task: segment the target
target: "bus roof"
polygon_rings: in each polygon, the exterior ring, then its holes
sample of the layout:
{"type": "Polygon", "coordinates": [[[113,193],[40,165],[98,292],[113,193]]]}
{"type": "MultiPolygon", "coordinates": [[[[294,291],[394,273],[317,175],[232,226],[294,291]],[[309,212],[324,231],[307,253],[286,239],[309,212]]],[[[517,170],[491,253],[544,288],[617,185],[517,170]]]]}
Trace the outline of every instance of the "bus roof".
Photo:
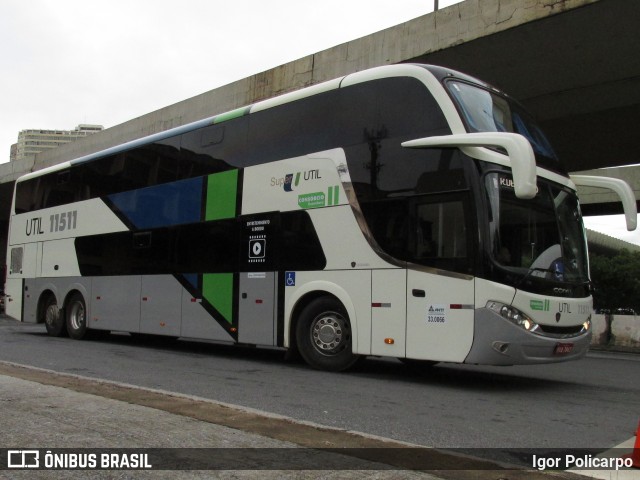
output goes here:
{"type": "Polygon", "coordinates": [[[388,77],[414,77],[420,79],[429,87],[437,102],[441,105],[453,132],[464,133],[464,127],[451,102],[443,89],[434,88],[436,84],[440,85],[441,79],[445,77],[454,77],[472,81],[484,86],[484,82],[456,71],[437,66],[418,64],[401,64],[377,67],[353,73],[331,80],[280,95],[229,111],[144,137],[133,140],[39,170],[28,173],[18,178],[16,182],[21,182],[50,173],[64,170],[72,166],[101,158],[105,156],[119,153],[151,143],[160,141],[204,127],[220,123],[250,114],[255,113],[339,88],[388,77]]]}

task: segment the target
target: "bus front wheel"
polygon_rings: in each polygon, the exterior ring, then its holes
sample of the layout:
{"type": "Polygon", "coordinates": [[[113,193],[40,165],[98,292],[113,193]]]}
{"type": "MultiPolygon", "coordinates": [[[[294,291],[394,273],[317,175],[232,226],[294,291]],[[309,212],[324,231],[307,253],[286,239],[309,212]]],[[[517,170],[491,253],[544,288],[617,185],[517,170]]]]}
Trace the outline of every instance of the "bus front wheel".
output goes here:
{"type": "Polygon", "coordinates": [[[87,329],[86,305],[83,296],[78,293],[74,293],[70,298],[65,309],[66,313],[66,325],[69,336],[74,339],[81,339],[85,336],[87,329]]]}
{"type": "Polygon", "coordinates": [[[337,300],[331,297],[320,297],[310,302],[301,312],[296,331],[296,338],[299,351],[306,362],[314,368],[331,371],[341,371],[347,369],[355,363],[358,357],[352,353],[352,336],[349,318],[344,306],[337,300]]]}

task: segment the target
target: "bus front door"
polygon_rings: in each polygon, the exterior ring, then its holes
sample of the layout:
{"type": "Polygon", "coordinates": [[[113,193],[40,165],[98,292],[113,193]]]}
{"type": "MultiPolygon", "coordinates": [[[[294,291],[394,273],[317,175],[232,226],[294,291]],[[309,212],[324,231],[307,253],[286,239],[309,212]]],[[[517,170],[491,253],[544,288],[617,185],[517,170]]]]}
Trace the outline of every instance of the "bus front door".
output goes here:
{"type": "Polygon", "coordinates": [[[472,278],[461,278],[441,274],[407,270],[407,358],[441,361],[463,362],[472,346],[474,327],[474,282],[472,278]]]}

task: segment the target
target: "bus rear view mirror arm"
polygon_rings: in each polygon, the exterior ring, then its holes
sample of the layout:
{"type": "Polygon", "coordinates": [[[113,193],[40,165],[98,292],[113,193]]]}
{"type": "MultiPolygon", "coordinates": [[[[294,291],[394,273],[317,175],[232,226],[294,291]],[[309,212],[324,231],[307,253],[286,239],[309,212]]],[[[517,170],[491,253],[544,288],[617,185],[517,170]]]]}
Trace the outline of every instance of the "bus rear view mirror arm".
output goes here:
{"type": "Polygon", "coordinates": [[[480,132],[428,137],[405,142],[401,146],[408,148],[482,147],[499,148],[506,150],[512,169],[516,196],[519,198],[528,199],[535,197],[537,191],[535,155],[529,141],[522,135],[504,132],[480,132]]]}
{"type": "Polygon", "coordinates": [[[603,188],[614,191],[620,197],[623,207],[628,231],[634,231],[637,226],[637,207],[635,195],[629,184],[623,180],[615,178],[594,176],[576,175],[570,175],[571,180],[578,186],[603,188]]]}

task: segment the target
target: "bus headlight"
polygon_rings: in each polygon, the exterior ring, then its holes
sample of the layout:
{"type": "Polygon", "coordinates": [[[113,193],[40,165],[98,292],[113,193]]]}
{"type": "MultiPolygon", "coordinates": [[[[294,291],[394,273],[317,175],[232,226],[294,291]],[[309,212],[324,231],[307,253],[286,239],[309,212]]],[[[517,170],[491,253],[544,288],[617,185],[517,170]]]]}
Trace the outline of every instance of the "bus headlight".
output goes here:
{"type": "Polygon", "coordinates": [[[591,315],[589,315],[589,316],[582,325],[582,331],[579,333],[584,333],[588,332],[591,328],[591,315]]]}
{"type": "Polygon", "coordinates": [[[535,332],[540,326],[524,313],[513,307],[499,302],[489,301],[486,306],[487,308],[491,310],[517,325],[530,332],[535,332]]]}

